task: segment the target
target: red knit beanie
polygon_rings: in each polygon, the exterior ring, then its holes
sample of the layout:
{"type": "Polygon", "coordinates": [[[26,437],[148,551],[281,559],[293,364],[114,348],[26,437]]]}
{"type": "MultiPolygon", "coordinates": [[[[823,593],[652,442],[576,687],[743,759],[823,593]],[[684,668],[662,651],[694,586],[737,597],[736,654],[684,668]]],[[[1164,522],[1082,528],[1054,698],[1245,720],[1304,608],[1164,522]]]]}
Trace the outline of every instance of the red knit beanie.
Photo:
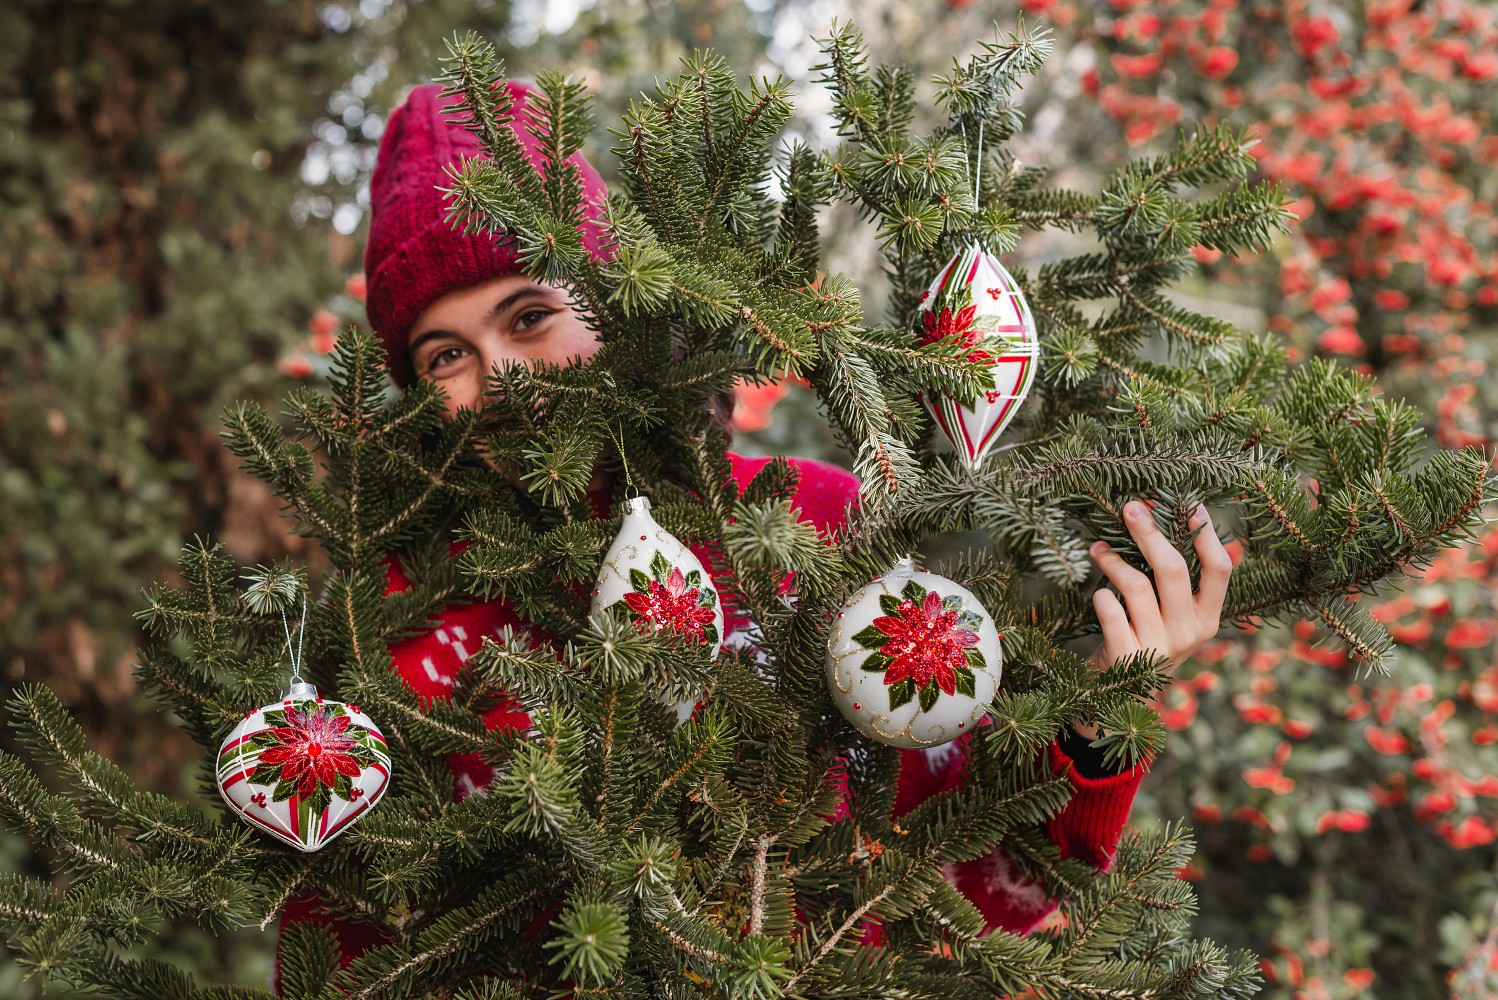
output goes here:
{"type": "MultiPolygon", "coordinates": [[[[514,247],[501,245],[501,239],[481,232],[465,235],[445,220],[450,200],[437,189],[451,184],[443,168],[475,156],[485,156],[474,135],[445,117],[460,100],[455,95],[443,103],[439,84],[414,88],[403,105],[392,113],[382,137],[371,185],[371,220],[365,258],[368,319],[388,351],[390,375],[402,388],[415,377],[406,346],[411,325],[426,308],[446,294],[499,276],[520,271],[514,247]]],[[[506,84],[512,103],[513,128],[530,162],[541,172],[546,162],[528,113],[528,100],[536,92],[529,86],[511,81],[506,84]]],[[[600,218],[604,184],[595,169],[578,153],[570,159],[580,170],[588,219],[600,218]]],[[[593,225],[579,227],[583,244],[592,256],[600,257],[600,231],[593,225]]]]}

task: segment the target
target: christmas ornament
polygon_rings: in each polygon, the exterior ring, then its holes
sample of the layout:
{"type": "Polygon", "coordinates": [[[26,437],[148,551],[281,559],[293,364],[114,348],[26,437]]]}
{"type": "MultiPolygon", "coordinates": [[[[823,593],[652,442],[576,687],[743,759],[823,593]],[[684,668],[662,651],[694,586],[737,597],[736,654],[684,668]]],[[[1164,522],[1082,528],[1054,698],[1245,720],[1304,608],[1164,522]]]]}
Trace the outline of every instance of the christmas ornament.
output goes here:
{"type": "MultiPolygon", "coordinates": [[[[710,647],[713,660],[717,658],[725,618],[716,588],[701,563],[688,547],[654,520],[648,498],[637,496],[626,501],[626,510],[618,536],[607,553],[593,593],[592,612],[620,606],[641,630],[658,631],[663,629],[710,647]]],[[[677,710],[679,722],[686,722],[695,707],[695,701],[669,703],[677,710]]]]}
{"type": "Polygon", "coordinates": [[[1028,395],[1034,380],[1039,351],[1037,327],[1017,282],[993,255],[973,245],[957,254],[938,274],[921,299],[922,346],[950,337],[957,337],[969,360],[987,364],[994,377],[994,388],[982,391],[972,406],[963,406],[944,394],[932,400],[923,392],[920,397],[970,470],[978,466],[1028,395]]]}
{"type": "Polygon", "coordinates": [[[217,760],[217,784],[226,802],[247,822],[307,853],[318,849],[367,814],[384,794],[390,781],[391,761],[380,729],[356,706],[322,699],[315,686],[300,679],[300,632],[290,688],[281,701],[251,710],[222,743],[217,760]]]}
{"type": "Polygon", "coordinates": [[[916,569],[909,557],[899,560],[893,570],[857,591],[838,613],[828,637],[826,667],[830,695],[849,722],[866,736],[885,744],[905,748],[929,747],[947,743],[977,726],[997,690],[1003,665],[998,631],[990,615],[969,591],[945,577],[916,569]]]}

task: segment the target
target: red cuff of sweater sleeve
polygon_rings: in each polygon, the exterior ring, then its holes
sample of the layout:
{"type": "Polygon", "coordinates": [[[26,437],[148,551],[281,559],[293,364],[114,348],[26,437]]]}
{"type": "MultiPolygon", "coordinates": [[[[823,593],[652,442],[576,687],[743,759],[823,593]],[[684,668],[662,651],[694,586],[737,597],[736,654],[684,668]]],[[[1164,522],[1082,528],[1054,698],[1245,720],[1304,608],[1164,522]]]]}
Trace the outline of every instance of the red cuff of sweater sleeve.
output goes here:
{"type": "Polygon", "coordinates": [[[1139,787],[1149,767],[1149,761],[1144,761],[1128,771],[1103,777],[1087,777],[1079,772],[1071,759],[1054,740],[1048,748],[1052,771],[1067,774],[1074,788],[1073,796],[1064,810],[1050,821],[1049,830],[1063,857],[1084,860],[1099,868],[1106,868],[1110,865],[1139,787]]]}

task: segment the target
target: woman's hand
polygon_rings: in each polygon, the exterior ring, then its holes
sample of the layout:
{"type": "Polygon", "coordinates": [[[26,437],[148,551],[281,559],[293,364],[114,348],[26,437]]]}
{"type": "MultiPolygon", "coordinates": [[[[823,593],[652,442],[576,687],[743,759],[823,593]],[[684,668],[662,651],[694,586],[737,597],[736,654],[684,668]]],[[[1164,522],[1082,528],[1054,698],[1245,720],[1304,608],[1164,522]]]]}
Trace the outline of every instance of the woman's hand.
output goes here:
{"type": "MultiPolygon", "coordinates": [[[[1214,531],[1205,508],[1199,505],[1188,523],[1193,527],[1203,526],[1193,541],[1201,567],[1198,590],[1193,595],[1189,571],[1183,555],[1155,525],[1148,507],[1137,499],[1124,506],[1125,523],[1154,573],[1154,583],[1100,540],[1089,551],[1103,573],[1122,595],[1128,611],[1112,591],[1102,586],[1093,593],[1093,602],[1105,641],[1091,659],[1101,669],[1140,650],[1152,649],[1168,656],[1170,672],[1216,634],[1233,562],[1214,531]]],[[[1078,727],[1079,734],[1095,738],[1095,727],[1078,727]]]]}

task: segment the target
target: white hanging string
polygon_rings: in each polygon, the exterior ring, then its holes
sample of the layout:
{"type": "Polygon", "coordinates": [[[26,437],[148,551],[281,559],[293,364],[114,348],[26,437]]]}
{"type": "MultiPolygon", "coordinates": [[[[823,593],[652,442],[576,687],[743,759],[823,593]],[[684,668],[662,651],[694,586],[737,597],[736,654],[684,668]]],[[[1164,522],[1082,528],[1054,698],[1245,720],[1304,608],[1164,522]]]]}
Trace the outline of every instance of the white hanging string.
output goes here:
{"type": "Polygon", "coordinates": [[[304,682],[301,674],[303,641],[305,630],[305,621],[307,606],[307,599],[304,593],[297,637],[296,648],[293,652],[291,635],[288,622],[284,608],[280,609],[284,632],[286,637],[287,651],[292,661],[292,673],[291,682],[295,684],[304,682]]]}
{"type": "Polygon", "coordinates": [[[976,167],[974,175],[974,184],[973,197],[976,212],[979,206],[979,196],[981,181],[981,172],[983,152],[983,131],[984,121],[980,118],[977,138],[976,161],[976,167]]]}

